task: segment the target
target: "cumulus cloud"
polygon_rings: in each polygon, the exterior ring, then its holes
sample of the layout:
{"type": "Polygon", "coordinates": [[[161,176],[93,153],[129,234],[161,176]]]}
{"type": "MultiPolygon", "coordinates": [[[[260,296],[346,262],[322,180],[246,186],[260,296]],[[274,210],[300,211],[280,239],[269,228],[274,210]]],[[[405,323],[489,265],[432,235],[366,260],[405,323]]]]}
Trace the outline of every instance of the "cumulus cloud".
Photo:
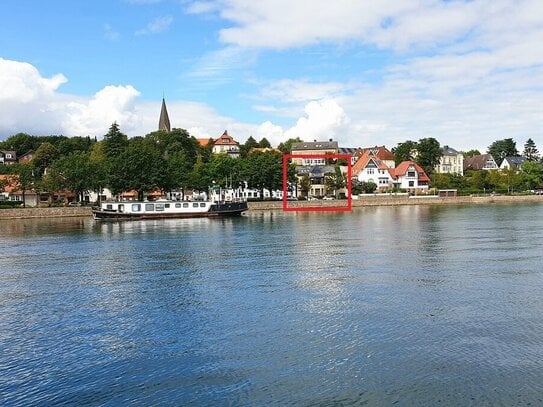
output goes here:
{"type": "Polygon", "coordinates": [[[79,97],[59,92],[60,86],[68,81],[63,74],[57,74],[49,78],[43,77],[35,67],[28,63],[8,60],[0,58],[0,136],[5,136],[20,132],[28,132],[36,134],[63,134],[69,136],[99,136],[104,134],[111,123],[115,121],[122,125],[129,131],[138,131],[141,127],[142,120],[138,117],[135,101],[139,92],[131,86],[107,86],[89,98],[79,97]]]}
{"type": "Polygon", "coordinates": [[[173,21],[173,16],[161,16],[163,17],[158,17],[149,23],[148,23],[146,27],[142,29],[135,32],[135,35],[139,36],[144,35],[156,34],[165,31],[169,28],[173,21]]]}
{"type": "Polygon", "coordinates": [[[291,138],[299,137],[302,139],[322,139],[337,138],[339,130],[347,123],[348,119],[342,107],[335,100],[327,100],[323,101],[313,101],[307,104],[305,108],[305,116],[298,119],[295,126],[289,129],[285,133],[285,138],[291,138]]]}

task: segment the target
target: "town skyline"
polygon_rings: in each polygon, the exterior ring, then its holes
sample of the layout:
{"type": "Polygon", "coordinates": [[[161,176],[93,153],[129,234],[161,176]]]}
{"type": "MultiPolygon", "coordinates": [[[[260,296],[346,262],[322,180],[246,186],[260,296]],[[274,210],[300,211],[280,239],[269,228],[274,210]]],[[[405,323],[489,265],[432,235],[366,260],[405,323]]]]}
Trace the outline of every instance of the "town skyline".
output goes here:
{"type": "Polygon", "coordinates": [[[269,139],[273,146],[295,136],[307,141],[335,139],[345,146],[396,145],[404,141],[430,137],[457,149],[485,151],[493,141],[512,137],[520,148],[529,137],[542,146],[543,66],[543,5],[535,1],[405,2],[379,5],[314,2],[311,8],[300,3],[289,3],[289,16],[284,15],[285,4],[280,1],[263,1],[248,6],[237,0],[212,1],[124,0],[78,4],[62,0],[37,6],[32,2],[6,0],[0,6],[0,141],[20,132],[36,135],[88,136],[101,138],[115,121],[129,137],[142,136],[156,129],[161,99],[165,96],[172,127],[185,129],[196,138],[219,137],[225,129],[242,144],[248,137],[269,139]]]}

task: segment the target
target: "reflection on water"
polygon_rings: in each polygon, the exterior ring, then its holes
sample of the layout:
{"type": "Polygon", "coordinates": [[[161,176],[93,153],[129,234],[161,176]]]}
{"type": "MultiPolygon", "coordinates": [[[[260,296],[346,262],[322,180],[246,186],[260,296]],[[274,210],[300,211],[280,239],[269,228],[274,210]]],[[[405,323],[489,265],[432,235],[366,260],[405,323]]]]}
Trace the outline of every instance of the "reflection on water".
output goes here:
{"type": "Polygon", "coordinates": [[[49,405],[53,404],[225,405],[299,404],[306,405],[415,404],[482,405],[541,404],[543,368],[543,313],[543,275],[540,269],[543,228],[543,208],[537,205],[434,207],[428,206],[356,208],[352,213],[302,213],[260,212],[233,219],[195,219],[100,223],[89,219],[60,219],[0,221],[0,405],[49,405]]]}

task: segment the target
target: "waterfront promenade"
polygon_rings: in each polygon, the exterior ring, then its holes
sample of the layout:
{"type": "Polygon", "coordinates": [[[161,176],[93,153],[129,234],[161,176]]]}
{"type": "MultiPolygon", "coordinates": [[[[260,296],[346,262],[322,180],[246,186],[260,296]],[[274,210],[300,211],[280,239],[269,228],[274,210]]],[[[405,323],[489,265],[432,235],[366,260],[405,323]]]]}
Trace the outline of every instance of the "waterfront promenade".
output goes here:
{"type": "MultiPolygon", "coordinates": [[[[516,203],[543,203],[543,196],[537,195],[513,196],[470,196],[448,197],[409,197],[402,195],[367,195],[352,201],[352,207],[412,205],[454,205],[516,203]]],[[[72,217],[81,217],[92,216],[91,207],[47,207],[43,208],[26,208],[4,209],[0,210],[0,219],[45,218],[72,217]]],[[[346,200],[335,200],[329,201],[318,200],[314,201],[288,201],[288,208],[318,207],[337,207],[346,205],[346,200]]],[[[249,211],[282,210],[282,201],[260,201],[258,202],[249,202],[249,211]]]]}

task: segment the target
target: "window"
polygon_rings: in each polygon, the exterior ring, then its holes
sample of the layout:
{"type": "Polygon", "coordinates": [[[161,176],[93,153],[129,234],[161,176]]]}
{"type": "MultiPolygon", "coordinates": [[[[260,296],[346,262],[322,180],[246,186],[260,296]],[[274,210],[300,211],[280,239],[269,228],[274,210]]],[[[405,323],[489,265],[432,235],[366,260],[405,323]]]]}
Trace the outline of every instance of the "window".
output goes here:
{"type": "Polygon", "coordinates": [[[150,203],[146,204],[145,205],[145,211],[154,211],[154,204],[148,204],[150,203]]]}
{"type": "Polygon", "coordinates": [[[185,202],[184,204],[183,202],[183,208],[188,208],[189,206],[189,204],[185,202]]]}
{"type": "Polygon", "coordinates": [[[131,209],[132,212],[137,212],[141,211],[141,204],[132,204],[131,209]]]}
{"type": "Polygon", "coordinates": [[[367,170],[367,174],[374,174],[374,169],[372,168],[368,168],[367,170]]]}
{"type": "Polygon", "coordinates": [[[175,208],[181,208],[182,204],[181,206],[181,203],[176,203],[175,206],[175,208]]]}
{"type": "Polygon", "coordinates": [[[164,204],[156,204],[155,209],[157,211],[164,211],[164,204]]]}
{"type": "Polygon", "coordinates": [[[198,203],[196,202],[192,204],[193,209],[194,208],[197,208],[198,207],[198,203]]]}
{"type": "Polygon", "coordinates": [[[414,187],[414,181],[409,181],[409,187],[414,187]]]}
{"type": "Polygon", "coordinates": [[[201,202],[200,204],[200,208],[201,206],[202,208],[206,206],[207,205],[203,202],[201,202]]]}
{"type": "Polygon", "coordinates": [[[113,210],[113,208],[112,204],[107,204],[106,207],[107,210],[113,210]]]}
{"type": "Polygon", "coordinates": [[[170,204],[169,203],[164,205],[166,209],[167,208],[170,208],[170,204]]]}
{"type": "Polygon", "coordinates": [[[408,171],[407,176],[410,177],[415,177],[416,175],[415,171],[408,171]]]}

